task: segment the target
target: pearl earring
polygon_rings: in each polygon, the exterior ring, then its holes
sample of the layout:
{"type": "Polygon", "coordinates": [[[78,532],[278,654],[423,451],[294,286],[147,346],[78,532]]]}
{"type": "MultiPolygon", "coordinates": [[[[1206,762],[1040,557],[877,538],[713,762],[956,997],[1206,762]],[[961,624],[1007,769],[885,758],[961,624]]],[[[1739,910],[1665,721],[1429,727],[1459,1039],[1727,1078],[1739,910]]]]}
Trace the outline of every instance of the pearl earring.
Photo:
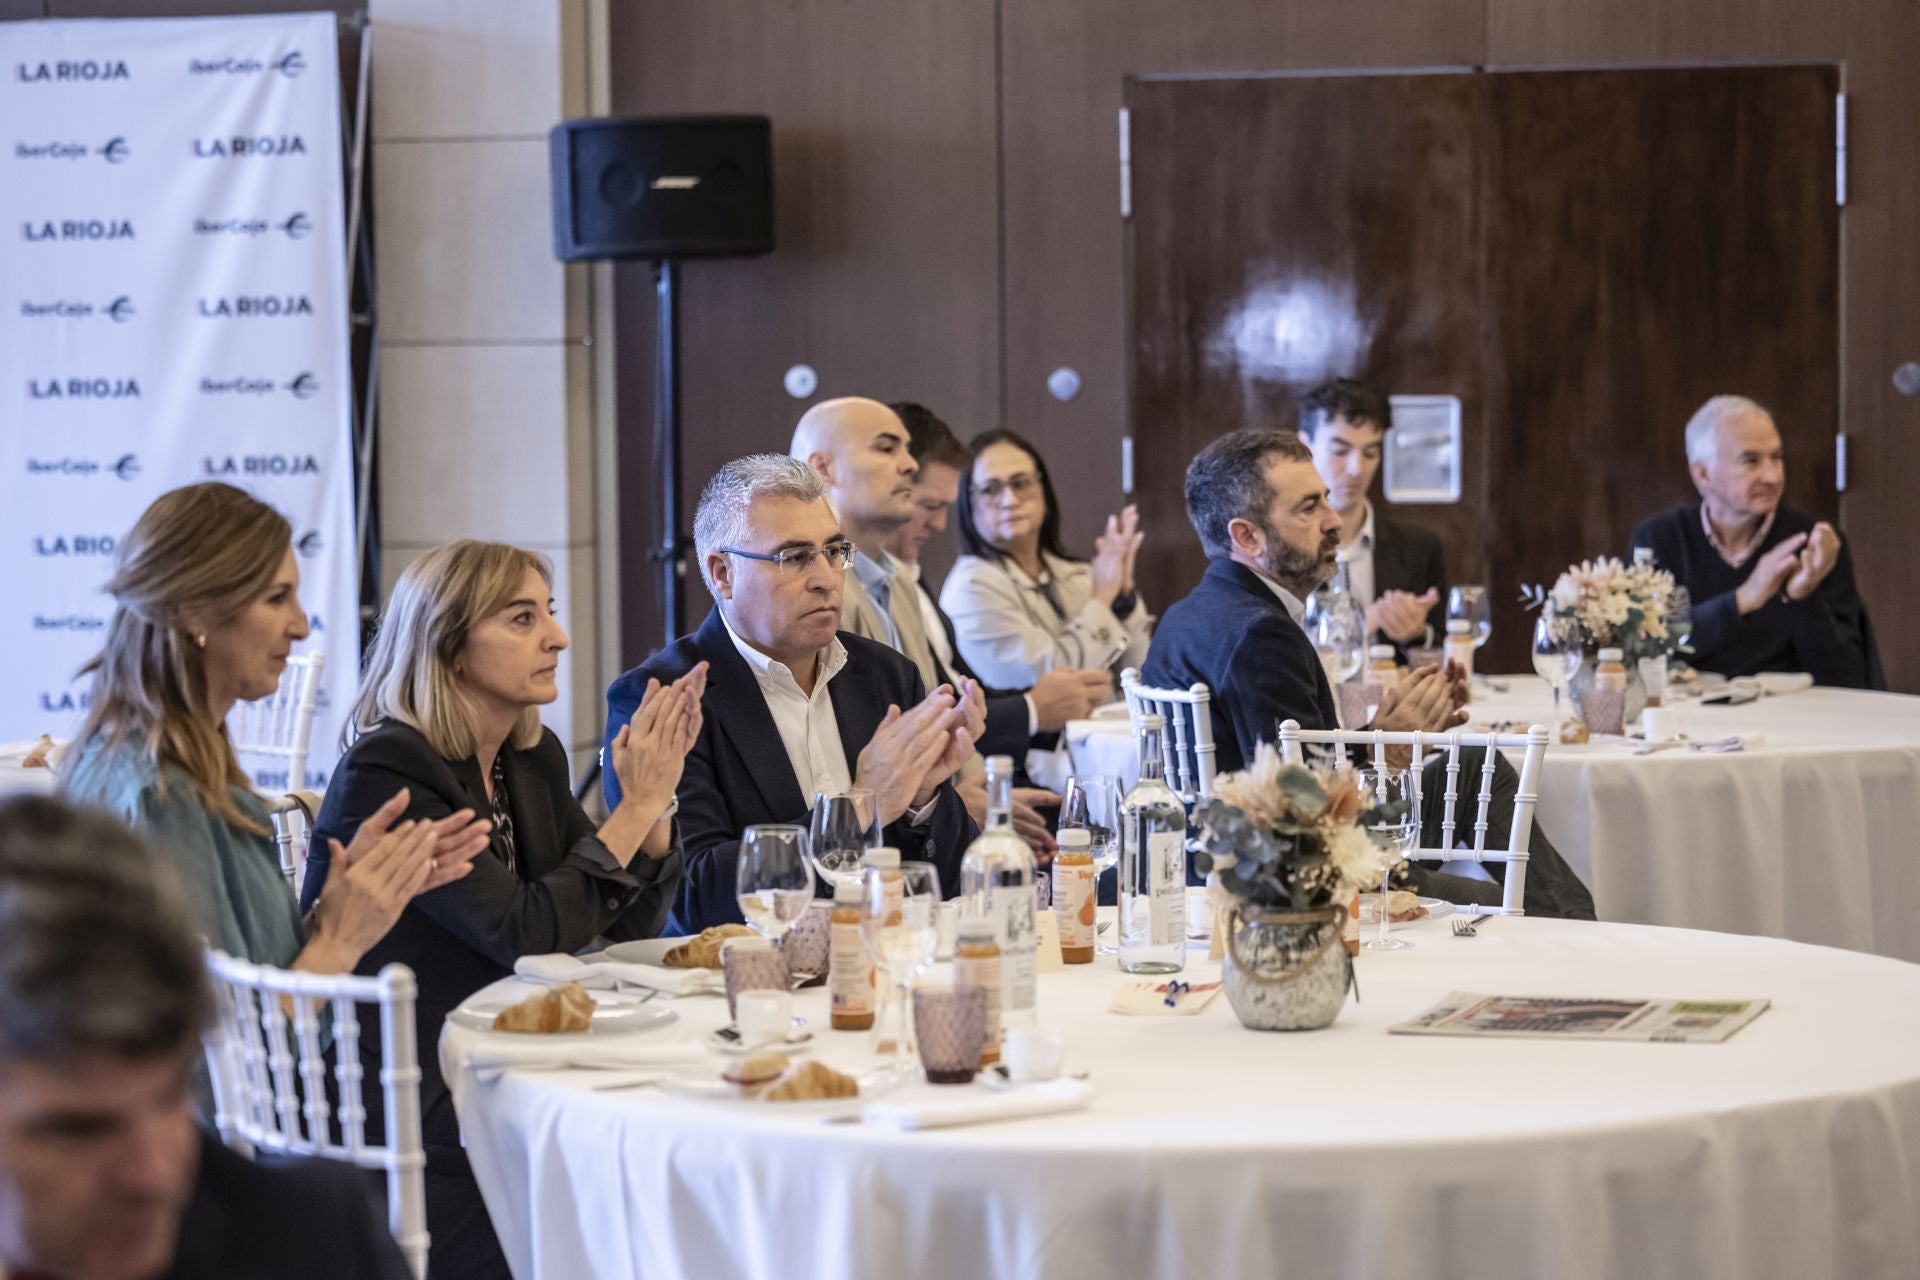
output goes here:
{"type": "Polygon", "coordinates": [[[196,646],[201,649],[205,649],[207,642],[207,635],[203,631],[195,634],[194,638],[196,646]]]}

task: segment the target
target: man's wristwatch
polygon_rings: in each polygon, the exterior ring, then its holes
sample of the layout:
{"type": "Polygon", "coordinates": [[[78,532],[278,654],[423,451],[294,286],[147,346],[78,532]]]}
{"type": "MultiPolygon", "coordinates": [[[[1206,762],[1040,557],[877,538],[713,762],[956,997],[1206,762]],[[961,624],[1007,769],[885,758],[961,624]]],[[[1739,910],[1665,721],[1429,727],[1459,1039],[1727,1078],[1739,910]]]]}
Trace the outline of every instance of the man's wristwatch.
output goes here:
{"type": "Polygon", "coordinates": [[[680,803],[676,794],[669,804],[656,819],[655,825],[664,822],[670,821],[677,813],[680,803]]]}

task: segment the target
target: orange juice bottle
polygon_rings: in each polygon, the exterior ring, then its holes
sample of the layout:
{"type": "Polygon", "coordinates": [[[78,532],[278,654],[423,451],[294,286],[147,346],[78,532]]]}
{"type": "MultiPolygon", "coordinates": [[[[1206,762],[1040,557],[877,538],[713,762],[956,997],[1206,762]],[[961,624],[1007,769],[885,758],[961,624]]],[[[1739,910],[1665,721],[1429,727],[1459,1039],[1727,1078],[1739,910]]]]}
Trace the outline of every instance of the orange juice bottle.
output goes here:
{"type": "Polygon", "coordinates": [[[1052,866],[1053,905],[1058,921],[1062,960],[1067,964],[1084,964],[1093,962],[1095,947],[1096,874],[1091,849],[1091,833],[1083,828],[1064,828],[1057,835],[1058,850],[1052,866]]]}
{"type": "Polygon", "coordinates": [[[830,923],[830,958],[829,962],[830,1024],[834,1030],[866,1030],[872,1028],[875,1018],[874,1000],[875,984],[874,967],[866,953],[860,932],[861,890],[858,883],[842,881],[836,884],[830,923]]]}
{"type": "Polygon", "coordinates": [[[986,917],[967,917],[959,922],[954,957],[954,981],[957,986],[974,985],[987,990],[987,1033],[981,1059],[982,1067],[998,1063],[1001,1057],[1001,953],[998,945],[994,920],[986,917]]]}

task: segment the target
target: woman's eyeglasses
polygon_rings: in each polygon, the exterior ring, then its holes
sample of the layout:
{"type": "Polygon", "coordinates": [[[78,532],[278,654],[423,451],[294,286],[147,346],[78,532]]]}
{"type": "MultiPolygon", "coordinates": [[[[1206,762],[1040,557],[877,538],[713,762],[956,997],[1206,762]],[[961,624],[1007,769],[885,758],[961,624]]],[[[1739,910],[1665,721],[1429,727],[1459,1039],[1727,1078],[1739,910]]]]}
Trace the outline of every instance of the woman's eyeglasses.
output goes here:
{"type": "Polygon", "coordinates": [[[989,502],[996,501],[1004,492],[1011,492],[1016,498],[1024,498],[1037,491],[1039,483],[1037,476],[1031,473],[1020,473],[1003,480],[991,479],[979,485],[977,491],[979,496],[989,502]]]}
{"type": "Polygon", "coordinates": [[[826,544],[820,548],[806,547],[789,548],[776,553],[757,553],[730,547],[718,548],[722,553],[773,564],[779,573],[785,574],[792,570],[802,573],[809,572],[819,557],[824,556],[832,569],[843,571],[849,567],[856,550],[850,541],[842,540],[826,544]]]}

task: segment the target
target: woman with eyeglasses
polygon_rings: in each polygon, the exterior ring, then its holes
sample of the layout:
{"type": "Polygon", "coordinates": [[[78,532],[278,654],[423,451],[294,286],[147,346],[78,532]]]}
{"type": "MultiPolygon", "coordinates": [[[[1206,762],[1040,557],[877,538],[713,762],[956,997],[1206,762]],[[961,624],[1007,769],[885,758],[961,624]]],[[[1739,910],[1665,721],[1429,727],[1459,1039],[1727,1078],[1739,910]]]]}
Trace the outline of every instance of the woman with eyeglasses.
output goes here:
{"type": "Polygon", "coordinates": [[[1057,666],[1117,670],[1144,662],[1154,621],[1133,583],[1135,563],[1142,538],[1133,506],[1109,517],[1090,561],[1070,555],[1060,542],[1058,505],[1046,466],[1034,446],[1013,431],[996,429],[972,441],[973,466],[963,474],[957,509],[962,553],[945,580],[939,603],[954,623],[958,647],[983,682],[991,686],[1023,689],[1057,666]]]}
{"type": "MultiPolygon", "coordinates": [[[[436,548],[409,564],[392,591],[349,722],[354,740],[333,775],[316,827],[318,835],[347,841],[397,786],[412,797],[405,816],[428,821],[467,808],[492,818],[491,841],[465,878],[419,897],[358,967],[366,975],[396,961],[414,969],[432,1274],[504,1278],[508,1272],[461,1146],[457,1119],[434,1049],[446,1016],[476,990],[511,974],[521,955],[580,951],[600,936],[643,937],[657,935],[681,881],[682,863],[672,815],[685,757],[700,731],[704,666],[672,685],[649,687],[632,719],[615,734],[604,762],[626,787],[623,799],[597,828],[571,792],[566,747],[539,719],[539,708],[557,699],[556,670],[569,639],[552,611],[552,569],[543,556],[508,545],[465,540],[436,548]]],[[[377,1036],[364,1036],[363,1058],[369,1073],[378,1070],[377,1036]]],[[[307,895],[325,881],[325,859],[309,862],[307,895]]]]}

